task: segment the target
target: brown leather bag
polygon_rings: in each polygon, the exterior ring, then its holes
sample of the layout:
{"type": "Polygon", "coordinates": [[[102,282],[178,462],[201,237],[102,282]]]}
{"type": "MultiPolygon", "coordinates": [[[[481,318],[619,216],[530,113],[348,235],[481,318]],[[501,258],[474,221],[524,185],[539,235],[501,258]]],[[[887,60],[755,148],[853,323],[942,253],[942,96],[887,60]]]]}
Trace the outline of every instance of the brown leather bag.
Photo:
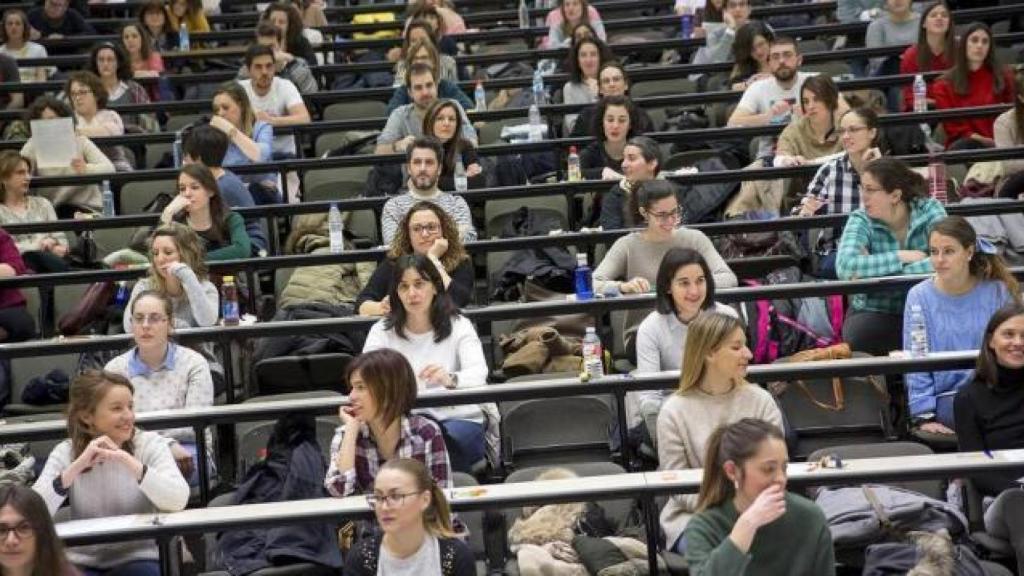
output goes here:
{"type": "MultiPolygon", "coordinates": [[[[845,407],[845,395],[842,377],[832,377],[832,392],[833,396],[831,404],[817,399],[803,380],[797,380],[790,382],[773,382],[768,384],[768,388],[774,396],[778,397],[783,395],[787,392],[790,385],[795,385],[807,398],[813,405],[824,410],[836,412],[842,411],[845,407]]],[[[840,343],[831,346],[800,351],[790,356],[776,361],[781,363],[847,359],[852,358],[853,354],[847,343],[840,343]]],[[[875,375],[870,375],[866,377],[869,383],[883,396],[887,397],[888,393],[883,382],[875,375]]]]}
{"type": "Polygon", "coordinates": [[[76,307],[62,316],[58,322],[59,333],[65,336],[77,335],[88,325],[92,322],[103,317],[115,294],[117,283],[108,281],[94,283],[89,286],[76,307]]]}

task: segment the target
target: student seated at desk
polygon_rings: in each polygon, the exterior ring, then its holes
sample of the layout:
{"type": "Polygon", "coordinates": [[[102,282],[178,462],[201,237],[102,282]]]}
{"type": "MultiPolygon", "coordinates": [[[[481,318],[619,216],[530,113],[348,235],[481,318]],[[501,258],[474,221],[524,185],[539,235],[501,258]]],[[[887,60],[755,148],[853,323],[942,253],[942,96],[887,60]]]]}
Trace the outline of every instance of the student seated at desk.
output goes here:
{"type": "Polygon", "coordinates": [[[685,531],[687,563],[692,576],[753,576],[757,575],[826,576],[835,575],[835,561],[831,534],[823,513],[812,501],[786,491],[788,455],[784,437],[779,426],[761,420],[746,418],[733,424],[719,427],[708,440],[703,477],[697,504],[698,512],[685,531]]]}
{"type": "Polygon", "coordinates": [[[415,458],[427,467],[434,482],[446,489],[451,487],[451,468],[445,443],[440,427],[432,419],[410,413],[418,395],[416,377],[408,361],[399,352],[386,348],[360,354],[347,367],[345,377],[349,390],[349,404],[338,409],[342,424],[337,430],[331,444],[331,462],[325,478],[325,486],[332,496],[343,497],[369,493],[379,470],[386,461],[396,458],[415,458]]]}
{"type": "Polygon", "coordinates": [[[0,486],[0,575],[12,576],[21,574],[51,576],[79,576],[77,572],[67,558],[62,543],[57,535],[45,501],[29,487],[11,483],[0,486]]]}
{"type": "MultiPolygon", "coordinates": [[[[973,381],[960,389],[954,401],[957,437],[960,451],[1018,450],[1024,447],[1024,306],[1015,303],[1002,308],[993,315],[986,326],[973,381]]],[[[1024,573],[1024,492],[1018,479],[1019,474],[989,474],[971,479],[982,496],[995,498],[984,510],[984,524],[986,532],[1011,544],[1015,552],[1019,575],[1024,573]]]]}
{"type": "Polygon", "coordinates": [[[382,534],[361,540],[352,549],[346,561],[344,573],[349,576],[375,576],[382,573],[391,576],[474,576],[476,572],[474,554],[463,541],[457,538],[452,525],[452,516],[443,490],[431,476],[429,470],[419,461],[408,457],[385,462],[375,479],[373,494],[367,494],[367,499],[373,509],[382,534]]]}
{"type": "MultiPolygon", "coordinates": [[[[162,410],[212,406],[214,393],[209,364],[201,354],[171,341],[173,314],[171,299],[153,289],[137,295],[125,315],[130,317],[135,347],[107,363],[105,370],[126,376],[136,389],[134,408],[141,413],[162,410]]],[[[184,427],[157,431],[166,439],[181,472],[191,485],[198,485],[199,479],[196,458],[196,438],[192,428],[184,427]]],[[[208,454],[213,454],[212,438],[208,436],[208,454]]]]}
{"type": "MultiPolygon", "coordinates": [[[[189,496],[189,487],[178,468],[165,439],[155,433],[137,430],[133,405],[134,390],[130,382],[122,376],[103,371],[90,370],[76,377],[70,388],[67,420],[69,437],[53,449],[34,487],[46,502],[51,516],[67,501],[71,521],[121,515],[179,511],[185,509],[189,496]]],[[[88,576],[114,575],[155,576],[160,574],[158,548],[153,540],[137,540],[126,542],[89,545],[70,548],[67,556],[88,576]]]]}

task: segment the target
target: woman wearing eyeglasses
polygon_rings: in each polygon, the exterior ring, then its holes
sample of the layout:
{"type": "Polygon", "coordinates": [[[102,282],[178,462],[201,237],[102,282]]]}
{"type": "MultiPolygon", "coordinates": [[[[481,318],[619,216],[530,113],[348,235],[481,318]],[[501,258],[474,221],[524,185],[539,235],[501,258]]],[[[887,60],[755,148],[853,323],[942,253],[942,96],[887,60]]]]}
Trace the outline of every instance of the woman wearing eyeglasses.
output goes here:
{"type": "Polygon", "coordinates": [[[366,496],[374,512],[383,534],[362,540],[355,545],[347,558],[344,573],[353,576],[375,576],[382,573],[391,576],[472,576],[476,574],[474,555],[466,544],[457,538],[452,526],[450,509],[444,494],[422,463],[413,459],[403,458],[389,461],[379,471],[375,480],[373,493],[366,496]]]}
{"type": "MultiPolygon", "coordinates": [[[[844,152],[829,158],[823,163],[814,176],[800,205],[795,211],[801,216],[810,216],[853,212],[861,206],[861,172],[867,163],[882,156],[878,144],[880,133],[877,113],[870,108],[860,107],[845,112],[840,118],[838,132],[844,152]]],[[[816,252],[818,256],[820,277],[835,278],[835,241],[841,234],[841,228],[824,230],[817,243],[816,252]]]]}
{"type": "Polygon", "coordinates": [[[45,502],[38,494],[29,487],[15,484],[0,485],[0,576],[32,575],[53,576],[77,576],[78,573],[67,559],[61,542],[56,533],[45,502]]]}
{"type": "MultiPolygon", "coordinates": [[[[699,253],[707,263],[717,287],[733,287],[737,285],[737,278],[706,235],[699,231],[680,226],[682,211],[676,195],[676,187],[664,180],[650,180],[642,183],[631,199],[635,206],[634,210],[647,222],[643,230],[630,233],[616,240],[594,272],[594,291],[612,296],[623,294],[642,294],[650,291],[657,277],[658,268],[665,254],[672,248],[690,248],[699,253]]],[[[630,357],[635,355],[634,338],[637,328],[651,309],[638,309],[627,311],[623,333],[630,357]]]]}
{"type": "MultiPolygon", "coordinates": [[[[160,410],[211,406],[213,402],[213,384],[209,364],[202,355],[171,341],[173,313],[171,299],[153,290],[146,290],[137,295],[126,314],[130,319],[135,347],[108,362],[105,369],[110,372],[120,374],[129,379],[135,388],[134,409],[138,413],[160,410]]],[[[196,438],[192,428],[185,427],[158,431],[167,439],[172,453],[184,477],[193,485],[199,484],[196,466],[196,438]]]]}
{"type": "Polygon", "coordinates": [[[392,242],[387,256],[376,269],[355,301],[355,307],[360,316],[383,316],[390,312],[389,298],[390,284],[395,262],[400,256],[412,254],[424,255],[434,264],[440,274],[446,290],[453,303],[460,308],[468,304],[472,295],[474,276],[472,264],[462,245],[457,226],[443,208],[429,201],[420,201],[413,205],[405,215],[392,242]]]}

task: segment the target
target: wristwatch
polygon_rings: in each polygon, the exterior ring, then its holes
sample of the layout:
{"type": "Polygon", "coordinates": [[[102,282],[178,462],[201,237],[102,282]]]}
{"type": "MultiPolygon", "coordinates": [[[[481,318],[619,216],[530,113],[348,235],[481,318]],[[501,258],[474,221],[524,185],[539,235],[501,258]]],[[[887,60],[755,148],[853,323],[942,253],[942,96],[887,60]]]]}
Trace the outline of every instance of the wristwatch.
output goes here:
{"type": "Polygon", "coordinates": [[[935,421],[935,412],[926,412],[912,417],[912,422],[915,426],[919,426],[927,423],[935,421]]]}
{"type": "Polygon", "coordinates": [[[453,389],[458,387],[458,373],[452,372],[449,373],[449,378],[451,382],[451,384],[450,388],[453,389]]]}

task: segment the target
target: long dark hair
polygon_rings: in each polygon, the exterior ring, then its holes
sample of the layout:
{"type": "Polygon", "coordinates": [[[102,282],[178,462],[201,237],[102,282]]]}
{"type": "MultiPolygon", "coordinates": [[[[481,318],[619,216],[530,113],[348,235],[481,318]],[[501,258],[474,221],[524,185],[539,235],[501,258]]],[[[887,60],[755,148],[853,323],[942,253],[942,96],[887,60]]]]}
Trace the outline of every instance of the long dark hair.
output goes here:
{"type": "Polygon", "coordinates": [[[965,249],[976,248],[968,264],[969,272],[972,277],[982,280],[990,280],[1002,282],[1011,296],[1019,302],[1020,294],[1020,287],[1018,282],[1006,266],[1002,258],[997,254],[984,253],[977,250],[977,234],[972,225],[962,216],[949,216],[934,223],[930,233],[936,233],[954,239],[965,249]]]}
{"type": "Polygon", "coordinates": [[[967,96],[970,92],[969,79],[970,70],[967,58],[967,46],[969,36],[978,30],[985,32],[991,43],[983,65],[992,72],[993,80],[992,90],[994,94],[999,94],[1003,91],[1005,79],[1003,66],[999,63],[996,53],[991,30],[987,25],[981,22],[976,22],[971,24],[964,30],[956,47],[953,66],[942,76],[952,85],[955,93],[961,96],[967,96]]]}
{"type": "Polygon", "coordinates": [[[395,262],[389,292],[390,312],[384,320],[384,328],[393,329],[399,337],[405,338],[405,328],[408,316],[398,292],[399,285],[406,270],[412,269],[432,284],[436,293],[430,305],[430,320],[434,335],[434,343],[440,343],[452,334],[452,320],[458,313],[445,288],[441,277],[434,264],[425,256],[417,254],[410,254],[399,257],[395,262]]]}
{"type": "Polygon", "coordinates": [[[31,527],[34,533],[35,545],[35,556],[33,560],[33,575],[52,576],[60,576],[74,572],[66,556],[62,542],[57,535],[52,518],[42,497],[30,487],[10,483],[0,485],[0,507],[11,506],[31,527]]]}
{"type": "Polygon", "coordinates": [[[228,222],[229,210],[222,199],[217,181],[208,167],[201,164],[186,164],[181,167],[179,175],[184,174],[198,181],[210,196],[209,201],[210,218],[213,225],[210,231],[214,240],[221,241],[231,236],[228,222]]]}
{"type": "Polygon", "coordinates": [[[872,175],[889,195],[898,188],[902,193],[901,199],[909,208],[917,201],[928,197],[927,183],[921,175],[911,169],[903,161],[890,157],[882,157],[871,162],[864,167],[863,172],[872,175]]]}
{"type": "Polygon", "coordinates": [[[714,307],[715,289],[714,277],[706,261],[700,253],[690,248],[675,247],[666,252],[659,266],[656,278],[656,309],[658,313],[676,315],[678,311],[671,293],[671,287],[673,279],[679,269],[685,266],[696,264],[700,267],[705,277],[706,293],[705,298],[700,307],[701,310],[708,310],[714,307]]]}
{"type": "Polygon", "coordinates": [[[860,106],[849,109],[840,116],[840,121],[848,114],[854,114],[864,122],[866,129],[875,129],[875,135],[871,142],[871,146],[878,146],[881,140],[882,133],[879,125],[877,112],[869,107],[863,106],[860,106]]]}
{"type": "Polygon", "coordinates": [[[638,124],[638,114],[636,106],[628,96],[602,96],[597,102],[595,106],[595,112],[593,117],[591,130],[598,142],[605,142],[607,138],[603,128],[603,119],[606,112],[609,107],[616,106],[625,108],[629,117],[630,125],[626,135],[627,141],[635,135],[638,124]]]}
{"type": "Polygon", "coordinates": [[[745,462],[754,456],[760,448],[763,442],[769,439],[784,441],[783,433],[773,424],[756,418],[745,418],[735,423],[718,427],[712,434],[707,443],[701,484],[696,510],[700,512],[719,505],[736,495],[736,488],[725,474],[724,465],[731,460],[738,468],[742,468],[745,462]]]}
{"type": "Polygon", "coordinates": [[[943,53],[948,56],[955,53],[956,47],[956,39],[955,24],[953,15],[944,1],[940,0],[927,6],[921,13],[920,17],[919,34],[917,42],[917,66],[919,71],[926,71],[931,69],[934,57],[927,41],[927,32],[925,28],[925,22],[932,11],[939,7],[944,7],[949,15],[949,26],[945,35],[944,42],[945,47],[943,53]]]}
{"type": "Polygon", "coordinates": [[[284,43],[287,51],[296,55],[300,54],[303,43],[303,34],[304,24],[302,19],[302,15],[297,7],[292,4],[284,2],[272,2],[264,11],[260,19],[268,22],[272,12],[281,11],[287,13],[288,23],[288,29],[284,35],[284,43]]]}
{"type": "Polygon", "coordinates": [[[117,61],[116,76],[120,81],[130,81],[134,76],[130,60],[125,51],[119,44],[111,42],[103,42],[94,45],[90,51],[89,58],[85,69],[100,77],[100,75],[96,61],[99,51],[106,49],[112,50],[117,61]]]}
{"type": "MultiPolygon", "coordinates": [[[[573,42],[568,54],[566,65],[569,74],[570,82],[577,83],[584,83],[583,72],[579,64],[579,53],[583,46],[587,44],[592,44],[597,48],[599,57],[598,70],[600,70],[601,65],[613,59],[613,55],[605,43],[595,36],[581,39],[577,42],[573,42]]],[[[584,10],[586,10],[586,3],[584,3],[584,10]]]]}
{"type": "Polygon", "coordinates": [[[454,100],[448,99],[437,99],[429,106],[424,115],[422,126],[422,134],[436,137],[433,126],[438,114],[446,108],[452,109],[455,114],[456,124],[454,135],[450,141],[442,143],[444,153],[441,159],[443,173],[453,174],[457,158],[461,156],[462,151],[472,148],[472,143],[463,138],[463,121],[460,108],[454,100]]]}
{"type": "Polygon", "coordinates": [[[155,50],[155,47],[152,35],[144,24],[133,22],[128,22],[119,29],[119,43],[121,48],[128,57],[129,63],[129,67],[131,66],[130,55],[124,41],[123,37],[124,31],[128,28],[134,28],[140,36],[140,57],[142,61],[148,62],[155,50]]]}
{"type": "MultiPolygon", "coordinates": [[[[757,37],[763,37],[770,43],[774,36],[773,32],[765,23],[752,19],[737,30],[732,49],[734,64],[731,74],[732,79],[746,79],[758,73],[760,65],[753,57],[753,46],[757,37]]],[[[704,21],[709,21],[706,15],[704,21]]]]}
{"type": "Polygon", "coordinates": [[[999,326],[1014,317],[1024,315],[1024,305],[1018,302],[1013,302],[1001,308],[994,313],[986,326],[975,370],[975,378],[990,388],[994,388],[1000,384],[998,376],[999,364],[994,352],[990,347],[991,340],[999,326]]]}

